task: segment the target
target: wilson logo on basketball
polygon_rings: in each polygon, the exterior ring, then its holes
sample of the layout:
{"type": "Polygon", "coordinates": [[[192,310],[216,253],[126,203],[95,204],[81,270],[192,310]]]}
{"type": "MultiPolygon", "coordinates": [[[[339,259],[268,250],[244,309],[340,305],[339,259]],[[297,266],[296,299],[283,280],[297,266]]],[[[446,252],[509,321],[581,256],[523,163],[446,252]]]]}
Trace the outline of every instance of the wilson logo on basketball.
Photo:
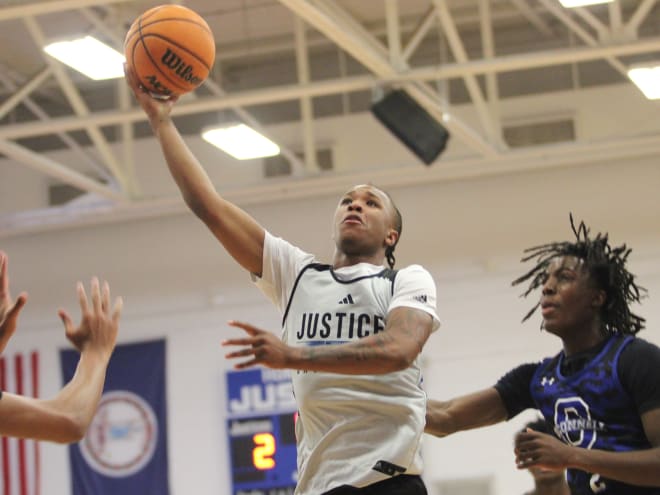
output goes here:
{"type": "Polygon", "coordinates": [[[171,96],[172,92],[169,88],[162,84],[158,79],[156,75],[149,75],[145,77],[147,81],[150,85],[154,93],[158,95],[167,96],[171,96]]]}
{"type": "Polygon", "coordinates": [[[202,81],[202,78],[193,74],[193,69],[191,65],[184,62],[182,58],[168,47],[161,59],[161,62],[168,68],[174,71],[178,76],[189,84],[196,85],[202,81]]]}

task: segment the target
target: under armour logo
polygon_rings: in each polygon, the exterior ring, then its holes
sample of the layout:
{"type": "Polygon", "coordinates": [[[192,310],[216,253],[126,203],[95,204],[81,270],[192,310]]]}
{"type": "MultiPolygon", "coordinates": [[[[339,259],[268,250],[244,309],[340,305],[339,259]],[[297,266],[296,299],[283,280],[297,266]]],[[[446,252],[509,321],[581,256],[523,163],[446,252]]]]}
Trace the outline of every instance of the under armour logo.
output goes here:
{"type": "Polygon", "coordinates": [[[541,381],[541,385],[543,386],[547,385],[551,385],[555,382],[555,378],[554,377],[550,377],[550,378],[544,376],[541,381]]]}
{"type": "Polygon", "coordinates": [[[338,302],[338,304],[354,304],[354,301],[350,293],[348,295],[338,302]]]}

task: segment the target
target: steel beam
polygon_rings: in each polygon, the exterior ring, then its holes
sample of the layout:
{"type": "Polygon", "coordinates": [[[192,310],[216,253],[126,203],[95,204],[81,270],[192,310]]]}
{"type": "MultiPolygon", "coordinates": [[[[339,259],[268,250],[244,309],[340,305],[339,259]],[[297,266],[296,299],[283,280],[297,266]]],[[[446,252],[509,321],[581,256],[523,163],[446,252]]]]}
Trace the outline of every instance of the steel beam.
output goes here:
{"type": "Polygon", "coordinates": [[[625,25],[625,30],[634,35],[635,39],[639,27],[646,18],[653,8],[657,2],[657,0],[643,0],[638,6],[636,10],[625,25]]]}
{"type": "Polygon", "coordinates": [[[578,16],[579,16],[596,31],[600,40],[605,41],[612,37],[612,33],[609,28],[598,19],[589,9],[582,7],[573,9],[578,16]]]}
{"type": "Polygon", "coordinates": [[[11,159],[36,169],[45,174],[83,190],[96,193],[102,196],[115,201],[123,201],[127,199],[121,192],[104,185],[71,169],[42,154],[39,154],[17,144],[7,141],[0,140],[0,151],[11,159]]]}
{"type": "MultiPolygon", "coordinates": [[[[313,172],[318,172],[319,168],[316,157],[316,148],[314,134],[314,119],[312,101],[311,97],[304,97],[300,99],[300,107],[302,130],[305,164],[308,171],[313,172]]],[[[294,31],[296,46],[296,61],[298,82],[303,85],[310,83],[311,79],[310,75],[309,56],[307,48],[305,22],[297,16],[294,20],[294,31]]]]}
{"type": "Polygon", "coordinates": [[[57,0],[59,1],[45,0],[47,1],[27,2],[22,2],[18,5],[4,7],[0,8],[0,21],[23,17],[41,15],[99,5],[104,5],[116,3],[122,3],[127,0],[57,0]]]}
{"type": "MultiPolygon", "coordinates": [[[[493,59],[472,60],[464,64],[457,63],[411,69],[401,74],[394,74],[388,77],[358,76],[319,81],[305,85],[298,84],[232,93],[222,97],[204,97],[188,102],[178,102],[173,111],[173,116],[186,115],[230,108],[237,106],[247,106],[295,100],[305,96],[313,97],[366,90],[380,83],[446,79],[460,77],[466,74],[481,74],[507,72],[602,59],[608,57],[629,55],[654,52],[660,50],[660,36],[633,42],[603,46],[570,48],[523,54],[500,56],[493,59]]],[[[123,122],[135,122],[147,120],[142,110],[135,109],[127,111],[113,111],[97,112],[85,117],[70,116],[51,119],[49,122],[29,122],[0,128],[0,139],[11,139],[50,134],[61,131],[79,130],[91,125],[100,126],[113,125],[123,122]]]]}
{"type": "MultiPolygon", "coordinates": [[[[588,45],[594,47],[599,45],[598,41],[573,20],[569,15],[552,0],[540,0],[541,3],[554,15],[572,31],[575,35],[588,45]]],[[[617,59],[612,56],[607,57],[605,57],[608,63],[616,70],[627,78],[627,67],[617,59]]]]}
{"type": "Polygon", "coordinates": [[[608,4],[608,8],[610,23],[610,29],[613,34],[617,34],[621,32],[623,25],[622,16],[621,5],[619,0],[614,0],[608,4]]]}
{"type": "MultiPolygon", "coordinates": [[[[91,114],[81,96],[73,83],[60,64],[49,57],[44,57],[68,100],[75,112],[80,117],[85,117],[91,114]]],[[[125,190],[129,189],[126,177],[101,131],[96,126],[87,126],[86,130],[90,138],[97,148],[102,158],[121,186],[125,190]]],[[[34,18],[30,17],[25,17],[24,22],[27,28],[37,45],[41,47],[45,45],[45,38],[42,31],[34,18]]]]}
{"type": "MultiPolygon", "coordinates": [[[[335,3],[322,0],[311,1],[301,0],[278,0],[283,4],[339,45],[366,67],[381,78],[389,78],[396,77],[400,72],[389,62],[387,50],[363,28],[350,29],[353,24],[359,24],[355,20],[351,21],[346,20],[349,16],[335,3]]],[[[436,99],[432,107],[426,107],[432,102],[424,92],[424,85],[418,81],[404,85],[410,95],[426,108],[433,115],[438,115],[438,111],[445,112],[446,108],[438,108],[436,99]]],[[[492,154],[498,152],[482,138],[465,141],[468,145],[481,153],[492,154]]],[[[454,117],[447,127],[451,133],[451,126],[460,121],[454,117]]],[[[461,135],[466,139],[471,136],[478,137],[478,132],[461,135]]],[[[403,68],[408,66],[401,62],[403,68]]],[[[466,123],[462,127],[469,127],[466,123]]]]}
{"type": "MultiPolygon", "coordinates": [[[[507,147],[503,139],[501,127],[501,117],[499,95],[499,90],[497,78],[497,74],[490,73],[485,75],[486,89],[487,97],[490,110],[491,120],[495,133],[493,137],[502,147],[507,147]]],[[[495,48],[495,42],[492,21],[492,13],[490,0],[479,0],[480,24],[484,59],[492,59],[496,57],[495,48]]]]}
{"type": "MultiPolygon", "coordinates": [[[[654,134],[645,136],[538,146],[507,151],[493,158],[458,158],[445,161],[442,167],[421,167],[416,164],[403,164],[399,167],[379,171],[378,185],[388,188],[424,185],[481,177],[574,167],[623,160],[630,157],[656,157],[660,152],[660,135],[654,134]]],[[[0,216],[0,238],[5,238],[74,226],[94,225],[146,218],[162,217],[187,212],[187,207],[178,194],[172,197],[118,204],[111,207],[105,204],[72,213],[57,208],[0,216]]],[[[245,186],[222,192],[225,198],[241,206],[264,204],[275,201],[317,197],[342,193],[353,184],[370,182],[373,178],[373,171],[359,171],[347,174],[301,178],[295,181],[287,181],[286,185],[276,182],[245,186]]]]}
{"type": "Polygon", "coordinates": [[[402,51],[402,57],[404,61],[407,61],[412,55],[433,25],[437,14],[435,7],[430,7],[420,21],[413,31],[408,41],[402,51]]]}
{"type": "Polygon", "coordinates": [[[19,88],[14,87],[9,89],[14,91],[13,95],[11,96],[0,105],[0,120],[24,100],[28,95],[42,84],[47,78],[51,76],[51,71],[49,67],[46,67],[33,77],[25,84],[19,88]]]}
{"type": "MultiPolygon", "coordinates": [[[[107,171],[107,170],[98,163],[70,136],[64,132],[57,132],[56,134],[59,139],[74,152],[102,178],[109,182],[114,182],[114,178],[107,171]]],[[[8,76],[3,74],[0,67],[0,81],[11,91],[18,91],[14,94],[21,94],[23,105],[28,109],[39,119],[45,122],[50,120],[49,115],[36,103],[28,96],[26,95],[24,90],[27,85],[18,90],[16,85],[8,76]]],[[[31,80],[29,85],[35,84],[38,77],[31,80]]],[[[50,73],[50,69],[43,70],[40,74],[50,73]]],[[[9,104],[12,98],[9,98],[5,103],[9,104]]]]}
{"type": "Polygon", "coordinates": [[[525,18],[543,34],[548,37],[550,37],[554,35],[551,28],[541,16],[528,4],[528,0],[509,0],[521,13],[525,18]]]}
{"type": "MultiPolygon", "coordinates": [[[[492,143],[496,143],[498,147],[502,147],[492,118],[478,82],[476,76],[467,74],[463,78],[464,82],[487,136],[492,143]]],[[[468,56],[450,12],[449,8],[445,0],[432,0],[435,6],[445,35],[455,59],[459,63],[465,63],[469,61],[468,56]]]]}
{"type": "Polygon", "coordinates": [[[398,0],[385,0],[385,8],[387,32],[387,36],[390,64],[398,70],[398,71],[402,69],[400,66],[402,61],[402,49],[401,32],[399,22],[398,0]]]}

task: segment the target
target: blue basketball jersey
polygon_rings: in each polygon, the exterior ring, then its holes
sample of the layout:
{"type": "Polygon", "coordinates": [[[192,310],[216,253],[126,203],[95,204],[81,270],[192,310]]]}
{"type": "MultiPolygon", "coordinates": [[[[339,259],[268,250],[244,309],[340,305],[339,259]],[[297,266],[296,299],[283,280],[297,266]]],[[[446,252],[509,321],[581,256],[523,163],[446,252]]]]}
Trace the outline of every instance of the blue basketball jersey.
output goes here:
{"type": "MultiPolygon", "coordinates": [[[[614,334],[606,343],[598,354],[579,371],[569,376],[564,376],[561,371],[564,356],[563,352],[552,358],[545,359],[537,369],[530,384],[532,397],[548,423],[553,426],[556,434],[565,443],[581,448],[623,452],[651,448],[650,444],[645,435],[640,417],[629,395],[622,386],[617,373],[619,357],[622,351],[634,338],[614,334]]],[[[630,495],[645,494],[660,494],[660,488],[639,487],[604,478],[597,474],[569,468],[567,476],[572,494],[630,495]]]]}

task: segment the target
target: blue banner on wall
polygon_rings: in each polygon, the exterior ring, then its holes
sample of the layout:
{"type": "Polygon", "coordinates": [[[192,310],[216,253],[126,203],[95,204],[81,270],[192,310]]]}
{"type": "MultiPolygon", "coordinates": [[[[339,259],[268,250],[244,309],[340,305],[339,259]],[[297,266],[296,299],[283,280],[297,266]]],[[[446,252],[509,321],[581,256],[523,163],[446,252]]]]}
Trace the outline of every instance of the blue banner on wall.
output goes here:
{"type": "MultiPolygon", "coordinates": [[[[165,373],[165,340],[159,340],[134,344],[118,345],[113,353],[107,373],[104,391],[98,410],[84,439],[69,448],[73,495],[137,495],[152,494],[165,495],[169,494],[168,471],[165,373]]],[[[75,371],[79,356],[75,350],[65,350],[60,353],[64,383],[69,382],[75,371]]]]}

